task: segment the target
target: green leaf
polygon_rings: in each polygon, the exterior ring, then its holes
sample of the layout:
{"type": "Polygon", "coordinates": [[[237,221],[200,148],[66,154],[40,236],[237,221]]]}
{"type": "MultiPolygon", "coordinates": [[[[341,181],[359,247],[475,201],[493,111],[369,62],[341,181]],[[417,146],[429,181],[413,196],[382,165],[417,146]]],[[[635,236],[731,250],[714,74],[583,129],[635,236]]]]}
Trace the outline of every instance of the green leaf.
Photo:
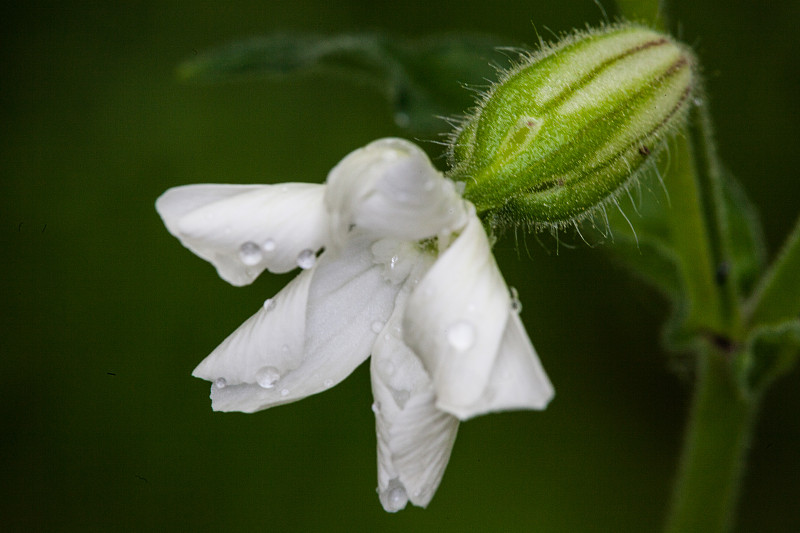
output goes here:
{"type": "Polygon", "coordinates": [[[800,319],[794,319],[776,325],[759,327],[752,332],[747,344],[747,349],[743,351],[737,364],[741,384],[748,392],[757,392],[763,389],[776,379],[792,370],[800,354],[800,319]]]}
{"type": "Polygon", "coordinates": [[[332,73],[345,76],[354,81],[374,85],[392,103],[396,125],[418,132],[435,132],[450,129],[442,117],[461,113],[473,104],[474,95],[462,85],[484,85],[496,75],[493,63],[502,60],[498,39],[490,36],[469,34],[446,34],[414,39],[400,39],[377,33],[363,33],[329,36],[295,33],[279,33],[232,43],[203,52],[181,64],[177,71],[183,80],[213,82],[260,78],[277,79],[304,74],[332,73]]]}
{"type": "Polygon", "coordinates": [[[784,245],[778,257],[760,282],[751,300],[747,306],[748,322],[753,325],[770,324],[796,318],[800,312],[800,219],[798,219],[794,229],[784,245]]]}
{"type": "Polygon", "coordinates": [[[727,276],[736,281],[740,299],[748,296],[753,290],[765,267],[766,256],[763,232],[757,211],[737,181],[728,173],[722,173],[722,200],[725,205],[725,213],[726,219],[725,230],[728,234],[730,260],[730,264],[718,265],[717,270],[717,277],[727,276]]]}

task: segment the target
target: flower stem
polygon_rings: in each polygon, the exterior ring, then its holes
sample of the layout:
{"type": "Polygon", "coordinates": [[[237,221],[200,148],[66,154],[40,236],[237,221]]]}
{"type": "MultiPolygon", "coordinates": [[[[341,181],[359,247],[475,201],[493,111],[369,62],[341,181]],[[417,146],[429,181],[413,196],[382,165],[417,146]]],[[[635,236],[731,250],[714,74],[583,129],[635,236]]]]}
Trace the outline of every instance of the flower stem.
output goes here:
{"type": "Polygon", "coordinates": [[[746,453],[758,403],[756,396],[745,396],[737,384],[732,371],[729,354],[708,347],[701,351],[697,359],[696,389],[682,455],[678,479],[674,489],[672,506],[666,528],[667,533],[692,532],[717,533],[727,531],[731,524],[746,453]]]}

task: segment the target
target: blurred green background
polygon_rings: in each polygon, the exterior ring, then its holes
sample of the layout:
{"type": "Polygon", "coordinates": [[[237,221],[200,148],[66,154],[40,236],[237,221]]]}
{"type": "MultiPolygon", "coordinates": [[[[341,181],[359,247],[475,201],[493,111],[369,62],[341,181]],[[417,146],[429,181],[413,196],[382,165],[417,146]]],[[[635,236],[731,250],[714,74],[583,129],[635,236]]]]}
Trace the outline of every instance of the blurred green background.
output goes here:
{"type": "MultiPolygon", "coordinates": [[[[429,509],[385,514],[377,499],[374,432],[368,371],[364,365],[336,389],[291,405],[251,415],[212,413],[207,383],[189,376],[197,363],[292,276],[264,276],[248,288],[231,288],[166,232],[152,204],[167,187],[198,182],[260,183],[321,180],[346,153],[381,136],[402,135],[378,92],[340,79],[310,76],[282,83],[257,81],[214,85],[182,84],[175,79],[175,66],[198,51],[239,38],[285,29],[326,33],[383,29],[402,35],[469,30],[498,34],[511,44],[536,43],[532,22],[543,36],[603,20],[592,0],[485,2],[456,0],[358,1],[284,0],[264,2],[33,2],[2,8],[0,235],[5,302],[0,349],[3,436],[1,522],[10,531],[278,530],[283,531],[656,531],[666,510],[690,392],[690,383],[670,371],[671,361],[656,342],[667,311],[662,298],[608,262],[601,249],[568,249],[507,239],[497,245],[498,260],[509,284],[517,287],[524,305],[523,317],[558,394],[547,411],[490,415],[463,424],[445,478],[429,509]]],[[[678,1],[670,8],[681,38],[695,46],[704,64],[722,156],[761,210],[771,255],[797,216],[800,191],[796,159],[800,130],[800,75],[796,47],[800,2],[678,1]]],[[[738,531],[800,532],[800,371],[777,383],[765,399],[744,483],[738,531]]]]}

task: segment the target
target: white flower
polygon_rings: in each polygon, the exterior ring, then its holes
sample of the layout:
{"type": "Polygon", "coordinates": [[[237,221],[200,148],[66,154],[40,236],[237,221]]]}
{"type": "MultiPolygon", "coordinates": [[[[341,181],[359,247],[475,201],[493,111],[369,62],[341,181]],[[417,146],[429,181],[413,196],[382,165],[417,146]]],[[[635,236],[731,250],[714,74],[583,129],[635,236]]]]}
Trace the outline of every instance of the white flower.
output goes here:
{"type": "Polygon", "coordinates": [[[214,410],[253,412],[304,398],[338,384],[372,353],[371,370],[378,440],[379,494],[386,511],[400,511],[408,501],[425,507],[434,494],[447,463],[460,421],[489,411],[545,408],[554,392],[518,316],[507,287],[492,256],[486,234],[472,206],[459,197],[452,182],[442,177],[419,147],[399,139],[383,139],[351,153],[330,172],[325,186],[293,183],[278,185],[193,185],[169,189],[155,204],[169,231],[193,252],[212,263],[222,278],[237,286],[250,283],[264,270],[283,273],[299,266],[304,270],[211,353],[195,370],[193,375],[212,381],[212,406],[214,410]]]}

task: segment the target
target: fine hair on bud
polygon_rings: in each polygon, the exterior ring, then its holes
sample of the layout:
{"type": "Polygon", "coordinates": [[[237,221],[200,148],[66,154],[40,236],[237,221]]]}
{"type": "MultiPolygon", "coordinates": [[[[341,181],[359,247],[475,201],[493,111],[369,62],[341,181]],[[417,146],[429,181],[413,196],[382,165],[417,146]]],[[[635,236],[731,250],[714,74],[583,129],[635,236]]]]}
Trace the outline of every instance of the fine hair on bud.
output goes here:
{"type": "Polygon", "coordinates": [[[575,225],[602,210],[642,176],[665,146],[670,135],[679,130],[685,123],[699,85],[696,59],[690,49],[666,35],[637,24],[622,23],[572,33],[556,44],[545,44],[536,52],[523,54],[480,99],[474,108],[450,136],[448,150],[449,178],[465,182],[464,197],[473,203],[482,219],[494,230],[520,226],[535,230],[553,230],[575,225]]]}

